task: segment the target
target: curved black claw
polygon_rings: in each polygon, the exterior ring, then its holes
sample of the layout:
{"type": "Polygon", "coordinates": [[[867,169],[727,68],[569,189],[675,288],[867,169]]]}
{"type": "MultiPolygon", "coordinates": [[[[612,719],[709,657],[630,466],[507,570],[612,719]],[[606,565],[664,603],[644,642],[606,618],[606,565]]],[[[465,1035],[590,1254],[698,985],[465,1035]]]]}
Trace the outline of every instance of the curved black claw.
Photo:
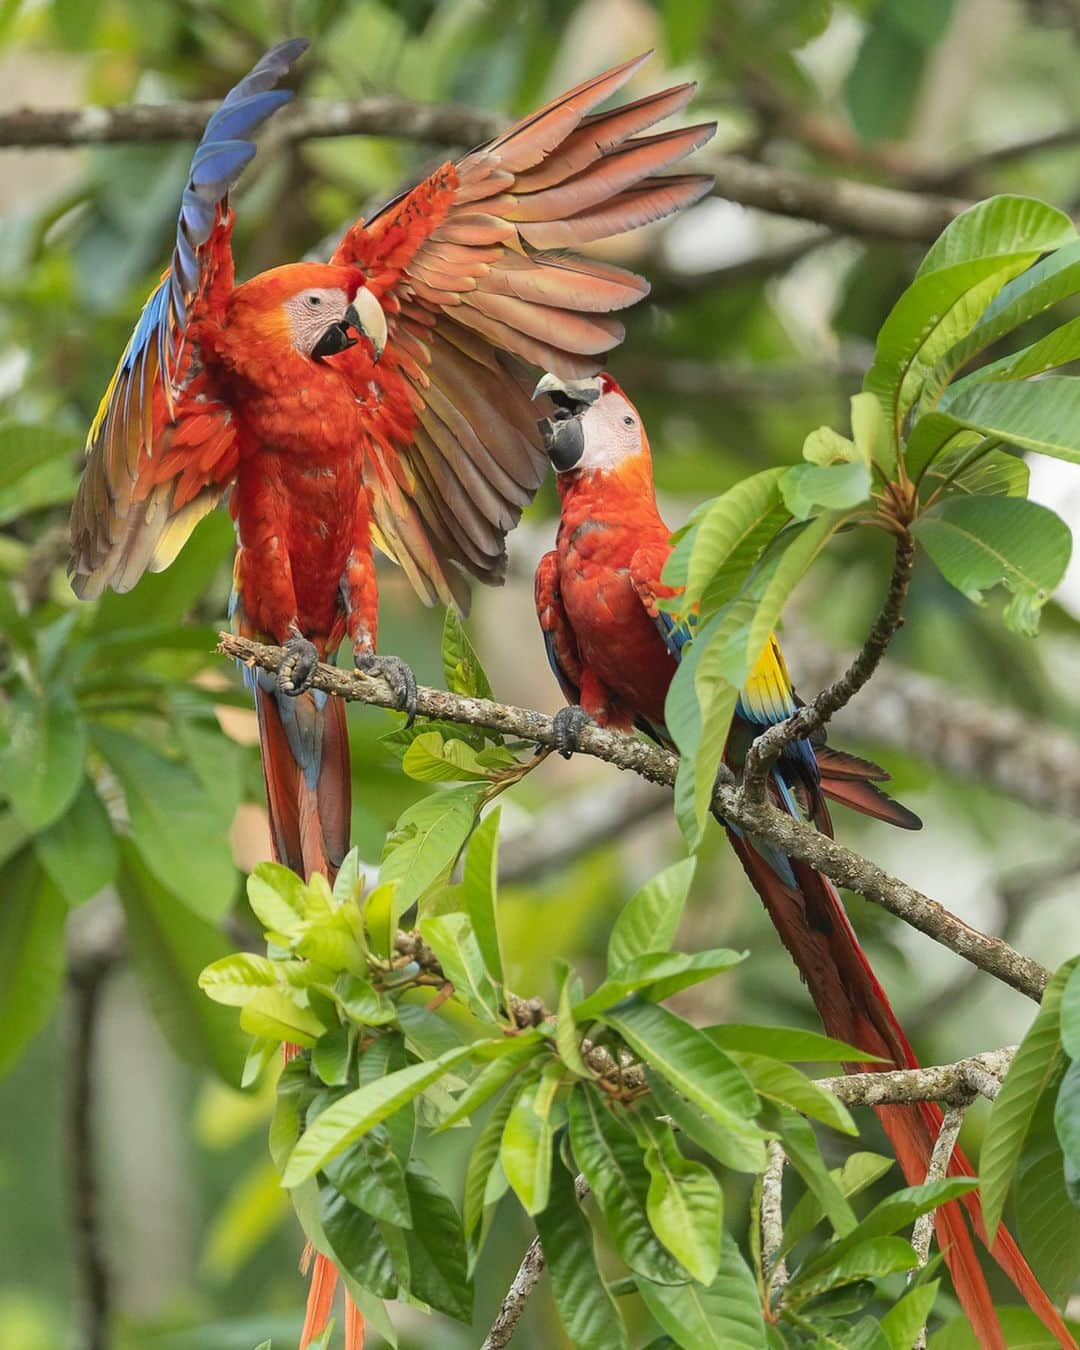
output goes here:
{"type": "Polygon", "coordinates": [[[374,653],[357,653],[354,659],[356,669],[365,673],[382,677],[394,691],[397,709],[408,712],[406,726],[411,726],[417,714],[417,682],[409,665],[397,656],[374,653]]]}
{"type": "Polygon", "coordinates": [[[579,705],[572,705],[559,709],[553,719],[555,746],[562,758],[569,760],[575,751],[579,749],[581,732],[588,726],[595,725],[593,718],[579,705]]]}
{"type": "Polygon", "coordinates": [[[285,655],[277,672],[277,687],[279,691],[293,697],[298,696],[310,688],[316,668],[319,662],[319,654],[314,644],[299,634],[294,633],[284,644],[285,655]]]}

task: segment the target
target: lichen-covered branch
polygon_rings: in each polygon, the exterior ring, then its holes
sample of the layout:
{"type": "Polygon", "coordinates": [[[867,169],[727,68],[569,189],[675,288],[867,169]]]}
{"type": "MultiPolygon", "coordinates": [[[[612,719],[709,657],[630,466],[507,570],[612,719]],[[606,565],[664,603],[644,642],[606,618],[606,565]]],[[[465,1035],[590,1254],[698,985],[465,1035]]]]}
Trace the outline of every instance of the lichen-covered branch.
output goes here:
{"type": "Polygon", "coordinates": [[[976,1093],[994,1099],[1017,1047],[1006,1047],[984,1053],[950,1064],[901,1070],[874,1071],[817,1079],[818,1085],[832,1092],[849,1107],[873,1107],[892,1104],[909,1104],[921,1101],[936,1101],[948,1105],[967,1105],[976,1093]]]}
{"type": "MultiPolygon", "coordinates": [[[[719,816],[780,846],[786,854],[804,860],[837,883],[858,892],[1013,988],[1038,1001],[1050,977],[1047,969],[1001,941],[969,926],[941,905],[856,853],[765,802],[748,802],[739,790],[723,782],[717,786],[712,807],[719,816]]],[[[420,716],[472,725],[548,746],[556,744],[552,718],[535,711],[421,686],[417,704],[420,716]]],[[[637,737],[590,726],[581,732],[580,750],[663,786],[673,786],[678,761],[672,753],[637,737]]],[[[395,707],[395,694],[382,679],[321,664],[314,675],[315,686],[339,697],[387,708],[395,707]]],[[[282,661],[282,649],[222,633],[220,651],[230,656],[273,673],[282,661]]]]}
{"type": "Polygon", "coordinates": [[[762,1267],[770,1288],[776,1293],[788,1282],[788,1273],[786,1264],[780,1253],[783,1241],[782,1182],[786,1156],[782,1147],[778,1141],[772,1139],[767,1146],[767,1166],[762,1176],[761,1187],[760,1214],[762,1267]]]}

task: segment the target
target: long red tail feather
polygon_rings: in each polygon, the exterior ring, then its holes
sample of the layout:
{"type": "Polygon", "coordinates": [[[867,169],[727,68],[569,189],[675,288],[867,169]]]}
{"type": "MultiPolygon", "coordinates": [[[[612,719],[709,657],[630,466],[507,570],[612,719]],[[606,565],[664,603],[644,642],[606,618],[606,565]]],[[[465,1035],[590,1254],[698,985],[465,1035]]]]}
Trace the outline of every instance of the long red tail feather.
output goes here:
{"type": "MultiPolygon", "coordinates": [[[[827,1032],[888,1061],[848,1066],[868,1070],[918,1067],[918,1062],[897,1019],[860,946],[837,891],[824,876],[802,863],[791,862],[797,886],[789,886],[747,839],[729,830],[729,839],[806,984],[827,1032]]],[[[964,1217],[963,1205],[977,1234],[985,1244],[986,1235],[977,1191],[941,1207],[936,1211],[936,1233],[959,1300],[982,1346],[1004,1350],[1005,1342],[987,1284],[964,1217]]],[[[943,1115],[934,1103],[875,1108],[909,1186],[923,1183],[943,1115]]],[[[1066,1350],[1076,1350],[1076,1342],[1006,1229],[1000,1225],[991,1253],[1031,1308],[1066,1350]]],[[[959,1147],[950,1159],[949,1175],[970,1176],[975,1174],[959,1147]]]]}

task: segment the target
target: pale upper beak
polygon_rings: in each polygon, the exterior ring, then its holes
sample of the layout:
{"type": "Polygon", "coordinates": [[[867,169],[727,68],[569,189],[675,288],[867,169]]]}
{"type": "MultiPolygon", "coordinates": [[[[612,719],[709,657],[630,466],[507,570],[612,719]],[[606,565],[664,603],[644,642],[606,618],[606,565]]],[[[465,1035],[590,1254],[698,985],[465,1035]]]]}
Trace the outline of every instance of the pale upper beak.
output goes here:
{"type": "Polygon", "coordinates": [[[357,292],[353,301],[346,309],[342,322],[353,329],[371,343],[374,362],[378,361],[387,345],[388,331],[385,313],[375,296],[365,288],[360,288],[357,292]]]}
{"type": "Polygon", "coordinates": [[[564,380],[548,372],[541,378],[533,393],[534,400],[546,395],[552,406],[552,416],[540,420],[538,424],[545,450],[557,473],[569,473],[579,465],[585,448],[585,441],[582,416],[601,394],[602,386],[598,376],[579,380],[564,380]]]}
{"type": "Polygon", "coordinates": [[[600,396],[602,389],[599,377],[589,377],[578,380],[563,379],[548,372],[540,379],[531,396],[534,400],[545,395],[549,397],[555,409],[555,418],[579,415],[600,396]]]}

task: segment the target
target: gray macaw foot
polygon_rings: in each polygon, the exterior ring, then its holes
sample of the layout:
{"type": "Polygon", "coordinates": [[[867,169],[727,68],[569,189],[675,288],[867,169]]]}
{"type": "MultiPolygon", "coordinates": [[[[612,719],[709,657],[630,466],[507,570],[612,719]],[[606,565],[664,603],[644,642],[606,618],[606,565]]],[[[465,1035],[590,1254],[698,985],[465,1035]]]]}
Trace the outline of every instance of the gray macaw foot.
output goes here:
{"type": "Polygon", "coordinates": [[[285,655],[277,672],[276,680],[278,691],[294,698],[307,691],[311,686],[315,670],[319,662],[319,654],[314,644],[298,633],[294,633],[284,644],[285,655]]]}
{"type": "Polygon", "coordinates": [[[569,760],[580,747],[580,735],[586,727],[595,725],[594,719],[579,705],[570,705],[558,710],[553,719],[555,747],[563,758],[569,760]]]}
{"type": "Polygon", "coordinates": [[[411,726],[417,713],[417,682],[409,665],[399,657],[377,653],[355,653],[354,664],[358,671],[383,678],[394,692],[397,708],[408,713],[406,726],[411,726]]]}

